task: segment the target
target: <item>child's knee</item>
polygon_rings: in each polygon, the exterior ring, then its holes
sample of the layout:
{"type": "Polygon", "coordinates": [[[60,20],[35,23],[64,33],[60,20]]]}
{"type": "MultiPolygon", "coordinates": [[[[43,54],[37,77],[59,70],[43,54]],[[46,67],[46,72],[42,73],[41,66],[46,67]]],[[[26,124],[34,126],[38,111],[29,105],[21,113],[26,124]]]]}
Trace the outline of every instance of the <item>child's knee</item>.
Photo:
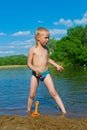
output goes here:
{"type": "Polygon", "coordinates": [[[51,92],[50,93],[53,98],[57,96],[57,92],[55,91],[51,92]]]}
{"type": "Polygon", "coordinates": [[[35,95],[36,94],[30,94],[29,97],[30,99],[34,99],[35,95]]]}

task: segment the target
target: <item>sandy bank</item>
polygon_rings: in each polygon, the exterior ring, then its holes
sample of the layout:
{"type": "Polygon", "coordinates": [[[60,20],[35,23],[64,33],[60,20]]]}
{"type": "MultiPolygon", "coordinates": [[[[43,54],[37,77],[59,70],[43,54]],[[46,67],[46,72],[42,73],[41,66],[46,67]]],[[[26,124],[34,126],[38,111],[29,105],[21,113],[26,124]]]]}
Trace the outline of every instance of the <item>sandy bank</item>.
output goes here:
{"type": "Polygon", "coordinates": [[[20,116],[7,116],[3,115],[5,116],[0,116],[0,130],[87,130],[87,118],[80,118],[70,119],[66,117],[62,116],[58,116],[54,117],[49,115],[41,115],[33,118],[29,116],[24,116],[26,117],[20,116]]]}
{"type": "Polygon", "coordinates": [[[26,65],[8,65],[4,66],[0,66],[0,69],[5,69],[18,68],[26,68],[28,66],[26,65]]]}

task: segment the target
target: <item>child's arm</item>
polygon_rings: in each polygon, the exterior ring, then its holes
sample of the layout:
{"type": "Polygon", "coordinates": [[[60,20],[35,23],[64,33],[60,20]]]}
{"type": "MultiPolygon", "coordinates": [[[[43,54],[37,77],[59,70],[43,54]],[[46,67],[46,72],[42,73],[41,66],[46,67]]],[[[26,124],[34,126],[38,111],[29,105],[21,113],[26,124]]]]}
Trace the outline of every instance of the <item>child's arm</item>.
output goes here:
{"type": "Polygon", "coordinates": [[[49,58],[48,63],[49,63],[56,67],[58,71],[60,71],[61,72],[64,68],[56,63],[55,61],[49,58]]]}

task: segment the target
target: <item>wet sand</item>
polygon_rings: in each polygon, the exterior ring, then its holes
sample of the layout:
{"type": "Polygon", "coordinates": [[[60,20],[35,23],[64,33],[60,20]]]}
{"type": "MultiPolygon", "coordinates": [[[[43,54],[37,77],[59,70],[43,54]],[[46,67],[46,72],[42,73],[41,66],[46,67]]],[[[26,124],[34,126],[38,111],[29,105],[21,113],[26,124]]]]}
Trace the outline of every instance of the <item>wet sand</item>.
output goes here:
{"type": "Polygon", "coordinates": [[[45,115],[40,115],[36,117],[32,118],[29,114],[29,116],[21,116],[13,115],[11,116],[5,115],[1,116],[0,117],[0,130],[87,130],[87,118],[68,118],[62,115],[57,116],[45,115]]]}

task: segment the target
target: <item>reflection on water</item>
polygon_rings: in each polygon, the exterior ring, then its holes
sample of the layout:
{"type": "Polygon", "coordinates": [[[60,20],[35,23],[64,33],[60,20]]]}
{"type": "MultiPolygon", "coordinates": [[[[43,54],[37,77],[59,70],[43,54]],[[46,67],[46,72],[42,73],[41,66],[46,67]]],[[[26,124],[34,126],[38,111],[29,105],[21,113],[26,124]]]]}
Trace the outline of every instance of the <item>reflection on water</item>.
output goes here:
{"type": "MultiPolygon", "coordinates": [[[[87,68],[81,67],[73,67],[69,68],[65,68],[63,72],[61,73],[56,71],[56,69],[52,69],[51,72],[52,77],[54,81],[56,89],[63,101],[68,112],[68,116],[71,117],[87,117],[87,68]]],[[[9,115],[13,114],[20,115],[27,115],[27,102],[29,91],[29,87],[31,72],[29,69],[25,68],[20,68],[16,69],[0,70],[0,115],[5,114],[9,114],[9,115]]],[[[48,92],[48,91],[44,85],[43,82],[40,82],[35,99],[35,100],[39,100],[40,104],[39,105],[39,112],[43,114],[49,114],[56,115],[60,113],[60,109],[59,109],[54,101],[48,92]]],[[[34,105],[34,103],[32,108],[34,111],[35,106],[34,105]]]]}

